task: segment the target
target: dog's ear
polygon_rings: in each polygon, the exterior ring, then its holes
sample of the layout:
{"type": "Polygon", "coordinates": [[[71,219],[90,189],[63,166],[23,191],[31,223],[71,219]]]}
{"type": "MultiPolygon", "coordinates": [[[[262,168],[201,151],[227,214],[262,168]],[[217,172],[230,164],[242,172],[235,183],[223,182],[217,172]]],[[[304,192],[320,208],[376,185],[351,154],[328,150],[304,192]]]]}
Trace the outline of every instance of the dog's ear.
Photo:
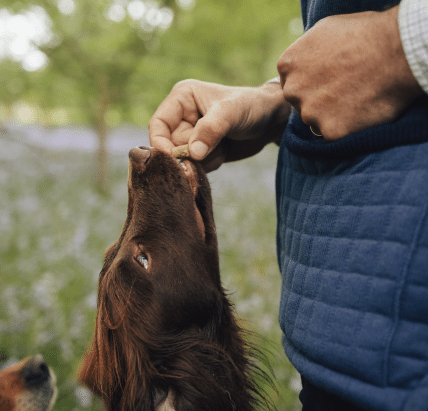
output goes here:
{"type": "Polygon", "coordinates": [[[137,409],[151,410],[153,399],[149,388],[150,372],[151,368],[145,352],[140,352],[140,346],[127,339],[123,328],[110,330],[105,327],[99,327],[99,319],[97,316],[97,325],[95,334],[90,347],[85,353],[77,375],[78,380],[84,384],[96,395],[102,398],[108,411],[124,411],[129,404],[135,404],[137,409]],[[124,335],[126,350],[120,344],[119,334],[124,335]]]}
{"type": "Polygon", "coordinates": [[[77,379],[85,385],[95,394],[102,397],[101,389],[96,372],[98,368],[99,364],[98,364],[94,341],[92,341],[91,346],[85,353],[82,360],[77,373],[77,379]]]}

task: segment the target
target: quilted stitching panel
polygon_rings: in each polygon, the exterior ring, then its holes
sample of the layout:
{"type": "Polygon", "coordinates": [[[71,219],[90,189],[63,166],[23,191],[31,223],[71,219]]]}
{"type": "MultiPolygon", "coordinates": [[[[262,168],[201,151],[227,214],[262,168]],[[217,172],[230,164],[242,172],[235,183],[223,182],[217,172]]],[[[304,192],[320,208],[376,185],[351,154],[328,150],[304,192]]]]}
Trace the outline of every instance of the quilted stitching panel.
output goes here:
{"type": "Polygon", "coordinates": [[[420,287],[428,288],[428,247],[421,244],[415,251],[413,255],[412,261],[410,263],[408,279],[409,282],[414,285],[420,287]]]}
{"type": "Polygon", "coordinates": [[[306,160],[285,152],[279,180],[283,187],[283,195],[278,198],[279,219],[278,224],[280,266],[284,276],[280,315],[280,323],[285,333],[286,351],[302,368],[311,367],[311,361],[338,373],[343,373],[359,380],[381,386],[387,384],[407,384],[410,388],[423,375],[428,373],[425,367],[428,351],[428,332],[426,324],[428,316],[428,222],[423,218],[428,202],[426,185],[428,180],[428,144],[421,144],[374,154],[341,164],[306,160]]]}

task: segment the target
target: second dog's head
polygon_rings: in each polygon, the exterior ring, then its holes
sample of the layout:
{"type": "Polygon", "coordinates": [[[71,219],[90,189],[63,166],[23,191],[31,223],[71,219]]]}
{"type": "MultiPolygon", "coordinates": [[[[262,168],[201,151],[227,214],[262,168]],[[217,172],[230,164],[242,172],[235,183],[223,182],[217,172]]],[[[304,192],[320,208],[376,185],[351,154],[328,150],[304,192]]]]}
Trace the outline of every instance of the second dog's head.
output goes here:
{"type": "Polygon", "coordinates": [[[127,218],[118,241],[107,250],[99,280],[97,318],[92,346],[85,355],[79,378],[96,393],[102,396],[109,410],[220,410],[247,409],[243,404],[251,404],[254,389],[246,375],[249,365],[243,343],[228,300],[220,283],[217,241],[213,217],[211,194],[207,178],[200,165],[187,160],[181,162],[159,151],[142,147],[132,149],[129,154],[128,201],[127,218]]]}
{"type": "Polygon", "coordinates": [[[46,363],[41,355],[37,355],[33,357],[29,357],[19,362],[0,370],[0,411],[47,411],[51,410],[55,401],[57,393],[56,380],[55,376],[46,363]]]}

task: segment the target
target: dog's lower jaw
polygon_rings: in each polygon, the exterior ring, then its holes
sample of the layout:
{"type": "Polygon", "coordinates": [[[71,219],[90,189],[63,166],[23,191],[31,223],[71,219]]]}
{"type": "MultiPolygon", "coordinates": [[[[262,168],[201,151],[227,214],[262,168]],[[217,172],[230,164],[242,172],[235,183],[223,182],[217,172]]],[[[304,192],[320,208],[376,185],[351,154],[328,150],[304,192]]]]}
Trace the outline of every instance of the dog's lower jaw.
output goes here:
{"type": "Polygon", "coordinates": [[[205,242],[205,225],[200,211],[196,202],[196,198],[198,194],[199,184],[197,180],[197,177],[194,165],[190,161],[186,160],[181,163],[184,167],[184,172],[189,182],[189,185],[193,194],[195,215],[198,227],[200,232],[205,242]]]}

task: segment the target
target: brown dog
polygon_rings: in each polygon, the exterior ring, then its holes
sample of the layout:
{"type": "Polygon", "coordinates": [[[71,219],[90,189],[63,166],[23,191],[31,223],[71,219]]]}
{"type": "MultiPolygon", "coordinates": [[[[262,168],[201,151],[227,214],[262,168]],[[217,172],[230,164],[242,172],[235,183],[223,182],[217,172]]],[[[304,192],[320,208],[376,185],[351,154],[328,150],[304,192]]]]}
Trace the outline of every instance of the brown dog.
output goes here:
{"type": "Polygon", "coordinates": [[[54,404],[57,392],[56,385],[56,380],[54,375],[45,362],[42,356],[39,355],[27,358],[0,371],[0,411],[49,411],[54,404]]]}
{"type": "Polygon", "coordinates": [[[254,363],[253,352],[243,340],[241,330],[235,319],[230,302],[221,286],[216,235],[213,218],[211,194],[208,181],[200,165],[187,160],[181,162],[155,149],[142,147],[132,149],[129,154],[130,161],[128,183],[129,202],[126,221],[120,239],[108,249],[99,279],[98,302],[95,333],[91,348],[86,353],[79,374],[79,379],[103,399],[109,411],[203,411],[252,411],[261,398],[253,379],[254,372],[260,374],[254,363]]]}

